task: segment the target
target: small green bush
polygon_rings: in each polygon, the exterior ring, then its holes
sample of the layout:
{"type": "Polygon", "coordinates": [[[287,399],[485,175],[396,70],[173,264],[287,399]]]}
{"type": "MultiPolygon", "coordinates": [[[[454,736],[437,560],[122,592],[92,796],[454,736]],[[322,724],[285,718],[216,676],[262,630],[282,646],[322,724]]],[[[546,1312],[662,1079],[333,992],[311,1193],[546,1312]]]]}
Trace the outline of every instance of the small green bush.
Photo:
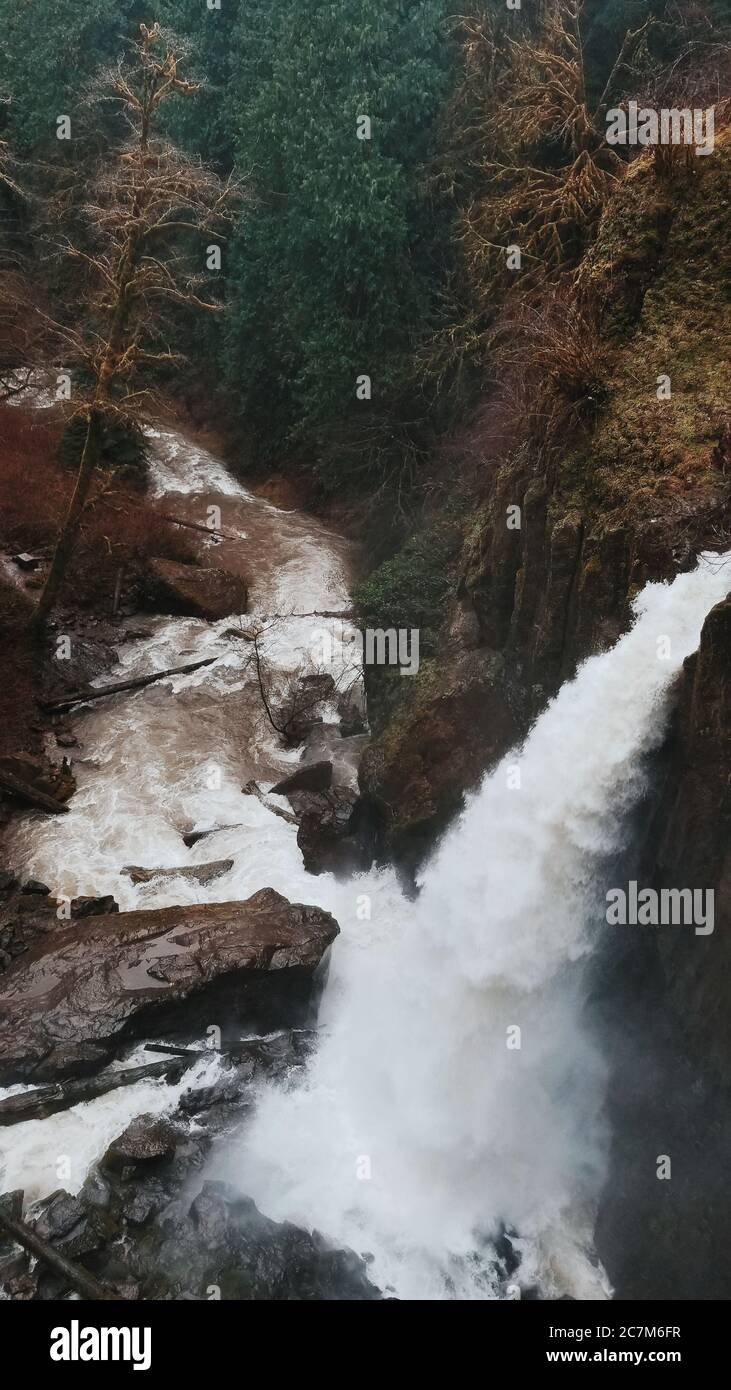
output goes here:
{"type": "Polygon", "coordinates": [[[433,655],[447,597],[453,582],[453,568],[457,538],[455,529],[445,526],[432,526],[411,536],[394,556],[382,563],[356,590],[356,603],[360,621],[366,628],[418,628],[420,632],[420,650],[423,655],[433,655]]]}

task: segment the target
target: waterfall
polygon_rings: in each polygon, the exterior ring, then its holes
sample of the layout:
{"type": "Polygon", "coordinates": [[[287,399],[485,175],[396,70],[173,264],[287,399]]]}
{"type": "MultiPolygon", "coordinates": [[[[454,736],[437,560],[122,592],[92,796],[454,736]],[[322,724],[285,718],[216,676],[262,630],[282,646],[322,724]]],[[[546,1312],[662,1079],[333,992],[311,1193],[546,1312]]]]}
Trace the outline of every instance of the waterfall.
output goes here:
{"type": "Polygon", "coordinates": [[[544,1296],[605,1297],[610,1290],[591,1256],[591,1209],[605,1173],[607,1133],[602,1111],[605,1067],[585,1018],[587,957],[612,930],[604,919],[602,869],[626,842],[629,813],[646,789],[647,756],[663,738],[675,675],[698,643],[705,614],[729,591],[729,559],[710,555],[669,584],[649,584],[634,602],[635,624],[610,652],[590,658],[550,704],[525,741],[487,776],[427,865],[415,904],[401,898],[389,878],[365,877],[339,889],[336,910],[344,935],[333,947],[332,972],[321,1015],[323,1039],[302,1083],[263,1089],[254,1124],[243,1132],[224,1169],[270,1215],[312,1227],[368,1256],[374,1281],[405,1299],[500,1297],[492,1242],[504,1227],[517,1233],[521,1282],[538,1282],[544,1296]]]}
{"type": "MultiPolygon", "coordinates": [[[[669,584],[649,584],[635,602],[635,624],[610,652],[590,658],[539,718],[527,740],[489,773],[425,868],[416,902],[404,897],[392,870],[374,871],[345,882],[305,873],[294,829],[241,789],[251,776],[271,785],[292,768],[297,753],[283,751],[264,720],[240,639],[230,637],[231,619],[149,618],[146,637],[121,648],[121,674],[130,675],[211,654],[216,664],[174,679],[174,696],[157,686],[83,710],[75,717],[77,790],[66,817],[18,816],[8,834],[8,853],[17,871],[45,880],[56,894],[113,893],[124,908],[239,899],[269,885],[292,900],[328,908],[340,923],[321,1009],[322,1039],[302,1079],[262,1089],[256,1114],[214,1166],[274,1218],[291,1219],[367,1256],[375,1283],[405,1299],[505,1297],[506,1279],[495,1258],[495,1239],[506,1229],[521,1260],[513,1284],[537,1284],[545,1297],[605,1298],[611,1291],[592,1254],[593,1207],[605,1173],[608,1136],[603,1110],[606,1064],[587,1020],[587,964],[592,951],[619,930],[605,923],[606,865],[621,851],[646,785],[648,756],[663,738],[677,672],[698,643],[704,617],[729,589],[729,557],[708,556],[669,584]],[[179,877],[137,886],[119,873],[125,863],[187,867],[214,857],[233,859],[231,871],[205,886],[179,877]],[[180,832],[216,824],[227,828],[187,850],[180,832]]],[[[317,611],[348,609],[348,547],[310,517],[281,511],[236,485],[218,460],[173,433],[157,434],[153,489],[174,498],[174,512],[201,520],[211,499],[221,506],[223,530],[236,535],[252,573],[251,613],[284,615],[270,660],[283,678],[307,658],[317,611]]],[[[161,1083],[142,1083],[55,1117],[18,1126],[0,1142],[5,1186],[23,1185],[29,1198],[58,1187],[58,1155],[75,1155],[68,1190],[79,1190],[89,1166],[136,1113],[165,1110],[178,1094],[161,1083]]],[[[331,756],[346,759],[334,724],[331,756]]]]}

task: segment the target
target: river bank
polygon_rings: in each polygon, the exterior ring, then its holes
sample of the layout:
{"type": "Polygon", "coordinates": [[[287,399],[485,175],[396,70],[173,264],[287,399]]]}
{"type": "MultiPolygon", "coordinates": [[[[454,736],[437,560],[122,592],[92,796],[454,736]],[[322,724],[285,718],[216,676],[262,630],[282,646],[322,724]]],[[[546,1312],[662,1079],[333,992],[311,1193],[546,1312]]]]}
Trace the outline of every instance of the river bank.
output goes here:
{"type": "MultiPolygon", "coordinates": [[[[48,943],[89,926],[102,951],[100,972],[116,922],[126,931],[130,908],[143,907],[147,935],[158,907],[174,906],[179,931],[191,925],[184,905],[201,902],[216,940],[215,906],[277,884],[288,889],[314,884],[302,867],[296,806],[309,823],[308,852],[317,859],[313,836],[323,812],[340,814],[334,839],[347,830],[357,755],[365,740],[359,672],[335,655],[333,671],[320,670],[311,661],[312,633],[348,610],[348,547],[318,522],[259,500],[236,482],[210,452],[164,427],[151,436],[150,498],[196,528],[197,574],[223,576],[251,599],[223,603],[224,616],[159,616],[150,610],[160,590],[140,610],[130,611],[133,596],[122,594],[118,620],[59,611],[50,646],[68,638],[69,658],[53,693],[96,687],[178,664],[196,655],[210,663],[195,676],[176,678],[131,694],[113,695],[56,718],[36,716],[32,753],[59,739],[73,768],[77,788],[65,815],[52,818],[17,809],[5,832],[2,918],[8,971],[22,983],[48,943]],[[297,768],[304,751],[314,765],[329,768],[326,787],[267,798],[263,791],[297,768]],[[270,717],[294,699],[301,727],[282,738],[270,717]],[[213,853],[226,868],[213,886],[204,870],[213,853]],[[130,861],[148,867],[144,882],[123,872],[130,861]],[[260,634],[261,659],[252,664],[251,623],[260,634]],[[212,508],[216,509],[214,529],[203,535],[212,508]]],[[[233,999],[206,994],[202,1013],[180,1006],[166,1030],[180,1024],[189,1039],[209,1014],[214,1032],[233,1025],[279,1030],[283,1048],[274,1049],[274,1073],[297,1056],[297,1028],[312,1017],[312,974],[326,943],[307,961],[300,944],[288,970],[279,945],[247,964],[248,939],[244,923],[210,978],[238,981],[233,999]],[[252,963],[258,977],[259,1011],[237,1007],[242,982],[252,963]],[[280,989],[288,975],[298,987],[298,1001],[280,989]]],[[[5,1182],[22,1181],[26,1203],[54,1191],[58,1123],[65,1129],[74,1179],[67,1184],[72,1195],[84,1185],[87,1169],[134,1115],[174,1106],[178,1093],[164,1081],[139,1084],[104,1100],[74,1107],[57,1120],[32,1120],[3,1133],[5,1182]]],[[[113,1056],[88,1036],[88,1017],[78,1004],[56,1067],[49,1066],[49,1040],[42,1042],[36,1061],[4,1068],[13,1095],[27,1065],[35,1083],[96,1071],[113,1056]]],[[[210,1063],[225,1106],[245,1110],[254,1079],[267,1071],[267,1049],[257,1063],[210,1063]]],[[[162,986],[139,966],[140,981],[111,991],[116,1000],[162,986]]],[[[186,606],[186,591],[167,589],[167,609],[186,606]]],[[[129,1043],[125,1038],[115,1054],[129,1066],[129,1043]]],[[[209,1075],[204,1109],[215,1109],[209,1075]]],[[[192,950],[199,972],[208,947],[192,950]]],[[[173,947],[152,951],[165,962],[173,947]]],[[[16,1259],[11,1259],[9,1277],[18,1275],[16,1259]]]]}

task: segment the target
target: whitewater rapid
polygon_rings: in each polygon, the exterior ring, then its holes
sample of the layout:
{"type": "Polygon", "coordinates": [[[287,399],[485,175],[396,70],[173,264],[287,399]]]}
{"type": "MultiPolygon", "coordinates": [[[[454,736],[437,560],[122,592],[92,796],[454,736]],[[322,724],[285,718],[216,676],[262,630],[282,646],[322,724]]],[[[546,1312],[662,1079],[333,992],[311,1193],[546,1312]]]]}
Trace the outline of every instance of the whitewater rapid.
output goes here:
{"type": "MultiPolygon", "coordinates": [[[[151,431],[150,492],[177,516],[205,525],[211,504],[219,508],[222,542],[211,538],[212,558],[245,575],[249,584],[248,614],[211,623],[192,618],[137,616],[124,625],[146,635],[119,646],[119,664],[97,681],[98,685],[213,656],[215,664],[133,693],[80,708],[71,721],[79,746],[71,755],[78,788],[64,817],[16,816],[5,837],[4,851],[20,875],[46,882],[56,898],[112,894],[122,910],[244,899],[264,887],[272,887],[293,901],[319,904],[336,913],[341,902],[330,875],[314,878],[305,872],[295,829],[242,789],[253,778],[266,790],[295,768],[302,750],[284,748],[266,719],[251,662],[251,646],[241,634],[255,625],[265,625],[263,650],[273,691],[284,689],[292,674],[316,672],[321,662],[323,631],[332,635],[330,673],[338,686],[318,733],[321,756],[333,757],[336,783],[352,784],[362,737],[339,738],[337,695],[345,689],[356,704],[362,697],[362,675],[354,663],[350,621],[320,616],[322,612],[346,612],[350,604],[350,547],[315,519],[276,507],[244,488],[214,455],[172,430],[151,431]],[[127,865],[181,869],[222,857],[234,860],[232,870],[205,886],[181,876],[136,885],[120,871],[127,865]],[[183,833],[230,825],[186,848],[183,833]]],[[[53,1117],[0,1130],[0,1189],[24,1188],[28,1201],[62,1186],[76,1193],[91,1165],[137,1113],[160,1113],[174,1105],[180,1091],[158,1082],[143,1082],[53,1117]]],[[[219,1064],[215,1057],[193,1077],[194,1084],[210,1085],[219,1064]]],[[[272,797],[272,803],[288,810],[286,798],[272,797]]],[[[150,1059],[132,1054],[126,1066],[150,1059]]]]}
{"type": "MultiPolygon", "coordinates": [[[[416,904],[373,893],[369,922],[341,920],[345,936],[334,948],[330,983],[320,1012],[324,1037],[302,1085],[263,1090],[254,1123],[223,1167],[271,1215],[315,1227],[371,1257],[371,1275],[379,1285],[410,1299],[487,1298],[505,1294],[492,1258],[492,1242],[504,1227],[517,1233],[518,1285],[537,1283],[544,1297],[605,1298],[611,1291],[590,1250],[594,1206],[606,1173],[608,1138],[603,1106],[606,1066],[588,1029],[585,1013],[587,958],[606,937],[603,872],[626,843],[630,813],[645,792],[649,755],[664,737],[674,680],[686,656],[696,648],[705,616],[731,585],[730,557],[707,556],[671,584],[651,584],[635,599],[635,624],[610,652],[590,658],[539,719],[522,748],[511,752],[484,781],[427,865],[416,904]]],[[[362,908],[370,887],[362,880],[352,886],[362,908]]]]}
{"type": "MultiPolygon", "coordinates": [[[[75,717],[77,790],[67,817],[17,819],[7,850],[14,867],[49,884],[56,895],[113,893],[123,909],[244,898],[263,887],[330,910],[340,923],[321,1011],[322,1037],[302,1083],[262,1089],[255,1118],[216,1158],[208,1175],[231,1179],[271,1217],[292,1219],[368,1256],[373,1281],[405,1299],[495,1298],[536,1283],[545,1297],[605,1298],[611,1292],[592,1254],[593,1208],[605,1174],[608,1137],[603,1111],[606,1067],[585,1022],[586,962],[608,932],[600,906],[603,868],[624,845],[630,812],[644,793],[648,755],[664,736],[674,679],[686,655],[696,648],[704,615],[729,590],[730,566],[711,556],[669,585],[649,585],[635,602],[635,626],[611,651],[588,661],[539,719],[522,748],[509,754],[474,793],[424,871],[417,901],[407,900],[390,870],[342,881],[305,874],[294,828],[240,789],[254,776],[265,789],[291,768],[299,754],[283,750],[262,714],[244,641],[230,635],[236,620],[146,619],[147,637],[121,647],[119,677],[212,655],[216,664],[162,686],[86,708],[75,717]],[[177,877],[135,887],[120,871],[125,864],[179,867],[226,857],[235,861],[229,873],[205,886],[177,877]],[[494,1240],[507,1227],[522,1261],[510,1291],[495,1269],[494,1240]],[[231,825],[186,850],[183,831],[231,825]]],[[[176,514],[205,521],[209,505],[220,506],[228,561],[240,553],[251,584],[251,610],[242,623],[279,614],[268,643],[271,668],[282,680],[311,661],[313,635],[331,622],[312,613],[348,610],[349,560],[346,544],[308,517],[277,509],[241,488],[215,457],[168,430],[156,435],[153,489],[176,514]]],[[[3,1187],[23,1186],[29,1197],[63,1186],[78,1191],[89,1167],[135,1114],[174,1106],[178,1093],[162,1083],[143,1083],[47,1120],[33,1121],[0,1134],[3,1187]],[[68,1160],[60,1183],[59,1154],[68,1160]]],[[[358,743],[338,739],[334,705],[322,733],[341,780],[352,780],[358,743]]],[[[205,1084],[220,1063],[202,1062],[195,1084],[205,1084]]]]}

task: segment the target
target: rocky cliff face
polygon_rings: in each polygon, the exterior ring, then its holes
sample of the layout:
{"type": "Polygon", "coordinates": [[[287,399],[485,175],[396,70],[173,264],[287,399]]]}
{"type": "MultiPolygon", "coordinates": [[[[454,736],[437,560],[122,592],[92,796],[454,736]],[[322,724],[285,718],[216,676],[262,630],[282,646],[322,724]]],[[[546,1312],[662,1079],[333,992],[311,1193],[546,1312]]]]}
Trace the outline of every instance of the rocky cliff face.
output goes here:
{"type": "Polygon", "coordinates": [[[699,649],[685,664],[673,737],[670,742],[668,772],[648,845],[646,881],[657,887],[676,885],[714,889],[714,930],[707,935],[697,935],[684,928],[667,927],[658,936],[658,948],[665,989],[682,1031],[694,1051],[706,1060],[725,1083],[731,1083],[731,865],[731,596],[709,613],[703,628],[699,649]]]}
{"type": "Polygon", "coordinates": [[[726,1185],[727,1155],[731,1146],[731,1036],[727,1005],[731,983],[729,863],[730,850],[731,724],[729,681],[731,654],[731,598],[707,615],[698,651],[684,663],[673,727],[658,763],[654,799],[643,839],[639,835],[631,853],[631,872],[646,886],[714,889],[714,932],[700,936],[686,926],[664,926],[648,934],[627,936],[596,960],[591,1013],[611,1063],[608,1098],[612,1137],[609,1171],[597,1218],[597,1250],[619,1297],[631,1299],[731,1298],[731,1275],[727,1260],[731,1221],[726,1185]],[[658,1155],[671,1161],[670,1181],[657,1181],[658,1155]]]}
{"type": "Polygon", "coordinates": [[[724,287],[724,211],[731,193],[731,141],[719,140],[714,156],[668,183],[658,179],[648,161],[639,160],[605,214],[596,243],[580,272],[576,299],[590,287],[599,308],[603,380],[591,419],[544,450],[528,437],[500,461],[487,460],[467,520],[435,659],[425,664],[377,735],[361,769],[362,788],[383,810],[388,851],[412,864],[424,853],[462,795],[519,735],[583,658],[612,644],[629,624],[631,598],[650,580],[666,579],[692,565],[699,550],[731,547],[729,411],[726,362],[731,356],[731,322],[724,287]],[[670,398],[657,399],[659,377],[669,377],[670,398]]]}

